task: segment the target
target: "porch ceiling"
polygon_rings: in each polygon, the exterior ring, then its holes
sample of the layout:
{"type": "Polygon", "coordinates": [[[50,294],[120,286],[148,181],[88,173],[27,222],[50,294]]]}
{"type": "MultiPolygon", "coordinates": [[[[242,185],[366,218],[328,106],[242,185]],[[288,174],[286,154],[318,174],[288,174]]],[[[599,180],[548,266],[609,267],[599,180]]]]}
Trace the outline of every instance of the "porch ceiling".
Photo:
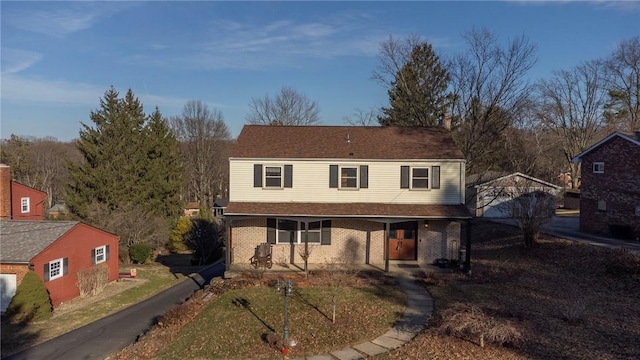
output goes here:
{"type": "Polygon", "coordinates": [[[404,204],[362,203],[274,203],[252,202],[230,202],[225,212],[225,216],[302,216],[325,217],[355,217],[378,218],[410,218],[433,219],[467,219],[472,217],[466,205],[438,205],[404,204]]]}

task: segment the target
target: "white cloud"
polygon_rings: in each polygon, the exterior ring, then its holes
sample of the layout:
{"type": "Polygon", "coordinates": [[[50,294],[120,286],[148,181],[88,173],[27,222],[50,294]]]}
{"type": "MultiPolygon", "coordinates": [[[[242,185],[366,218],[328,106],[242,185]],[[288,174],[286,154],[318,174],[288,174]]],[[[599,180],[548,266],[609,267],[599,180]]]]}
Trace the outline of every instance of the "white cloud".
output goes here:
{"type": "Polygon", "coordinates": [[[2,48],[1,64],[1,73],[4,75],[17,73],[30,67],[42,59],[42,54],[36,52],[11,48],[2,48]]]}
{"type": "Polygon", "coordinates": [[[132,6],[132,3],[122,2],[89,2],[59,3],[42,3],[35,12],[32,8],[20,8],[17,2],[15,8],[6,6],[2,8],[4,12],[3,20],[6,24],[19,29],[55,37],[63,37],[76,32],[90,28],[97,22],[103,18],[108,17],[118,12],[127,7],[132,6]]]}
{"type": "MultiPolygon", "coordinates": [[[[103,96],[107,87],[90,84],[73,82],[58,80],[47,80],[23,77],[11,74],[7,75],[3,75],[1,81],[2,91],[1,96],[2,102],[28,103],[70,105],[85,105],[96,109],[99,105],[99,101],[103,96]]],[[[173,97],[169,97],[145,93],[139,95],[134,88],[134,93],[141,101],[145,107],[145,112],[151,112],[157,105],[163,113],[163,108],[174,108],[183,106],[188,99],[173,97]]],[[[116,87],[122,97],[128,89],[120,89],[116,87]]]]}

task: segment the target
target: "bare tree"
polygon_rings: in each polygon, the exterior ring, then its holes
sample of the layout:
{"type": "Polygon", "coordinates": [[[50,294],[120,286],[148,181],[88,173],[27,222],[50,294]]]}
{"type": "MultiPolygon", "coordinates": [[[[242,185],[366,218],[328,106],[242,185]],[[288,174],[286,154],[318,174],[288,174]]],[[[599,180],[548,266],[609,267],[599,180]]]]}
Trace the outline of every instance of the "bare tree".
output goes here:
{"type": "Polygon", "coordinates": [[[215,108],[210,110],[207,105],[197,99],[186,103],[181,117],[172,117],[171,122],[171,127],[182,147],[188,181],[188,193],[207,210],[211,209],[217,195],[226,196],[226,192],[228,181],[226,162],[231,134],[224,121],[222,113],[215,108]]]}
{"type": "Polygon", "coordinates": [[[527,96],[530,86],[526,79],[526,74],[536,62],[535,53],[536,48],[524,35],[514,38],[504,47],[500,46],[496,37],[487,30],[471,30],[464,35],[468,47],[467,51],[453,58],[449,65],[453,98],[451,110],[454,132],[454,138],[461,148],[467,159],[467,172],[477,173],[486,169],[499,158],[504,139],[504,132],[514,121],[519,112],[527,102],[527,96]]]}
{"type": "Polygon", "coordinates": [[[517,224],[521,230],[525,246],[529,247],[534,245],[542,226],[550,220],[554,213],[556,205],[556,197],[558,190],[555,188],[547,185],[543,185],[525,177],[515,176],[509,178],[500,185],[500,199],[506,200],[494,205],[503,212],[509,215],[517,224]]]}
{"type": "Polygon", "coordinates": [[[320,123],[319,116],[319,108],[317,102],[311,100],[305,95],[290,87],[285,86],[281,90],[279,94],[272,99],[268,94],[261,98],[253,98],[249,106],[251,111],[246,117],[247,122],[251,124],[274,125],[315,125],[320,123]]]}
{"type": "Polygon", "coordinates": [[[605,64],[607,75],[607,88],[609,97],[609,101],[606,105],[605,110],[605,117],[608,122],[619,129],[627,131],[635,131],[640,130],[640,36],[621,42],[618,47],[608,59],[605,64]]]}
{"type": "Polygon", "coordinates": [[[366,111],[358,108],[356,108],[353,113],[343,118],[343,123],[353,126],[372,126],[377,125],[377,119],[379,115],[376,109],[372,108],[366,111]]]}
{"type": "Polygon", "coordinates": [[[411,34],[403,39],[394,37],[390,35],[386,40],[380,43],[379,63],[371,78],[381,83],[381,85],[388,89],[392,88],[397,80],[402,86],[406,86],[406,80],[403,78],[396,79],[397,74],[402,74],[401,70],[411,59],[412,50],[420,45],[423,41],[419,35],[415,34],[411,34]]]}
{"type": "Polygon", "coordinates": [[[540,107],[537,115],[541,123],[554,133],[562,149],[565,160],[569,166],[574,188],[577,188],[577,182],[580,175],[580,164],[573,163],[571,160],[590,146],[595,139],[596,134],[604,124],[604,118],[602,112],[606,95],[603,85],[603,65],[601,61],[595,60],[580,65],[569,71],[557,71],[550,80],[541,80],[537,86],[538,103],[540,107]]]}

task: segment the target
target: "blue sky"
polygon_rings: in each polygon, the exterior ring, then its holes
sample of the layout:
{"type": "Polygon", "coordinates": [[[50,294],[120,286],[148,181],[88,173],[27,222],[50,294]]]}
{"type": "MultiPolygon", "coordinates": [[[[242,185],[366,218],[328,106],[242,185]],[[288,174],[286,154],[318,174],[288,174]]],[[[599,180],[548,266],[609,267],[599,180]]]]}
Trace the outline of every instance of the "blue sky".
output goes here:
{"type": "Polygon", "coordinates": [[[529,75],[532,80],[550,77],[554,70],[567,70],[581,62],[609,55],[620,41],[640,34],[640,2],[544,2],[522,1],[492,2],[114,2],[23,2],[1,1],[1,70],[0,87],[1,111],[0,138],[7,138],[12,134],[40,137],[51,136],[65,142],[78,137],[81,122],[92,125],[88,114],[99,107],[99,100],[111,85],[123,94],[130,88],[139,97],[148,113],[157,105],[164,116],[179,115],[186,101],[199,100],[220,111],[235,138],[245,122],[251,99],[276,94],[284,86],[291,86],[319,104],[321,122],[326,125],[344,125],[343,118],[357,108],[365,110],[387,104],[387,90],[370,78],[378,63],[379,43],[390,35],[401,37],[415,32],[430,42],[441,56],[446,57],[464,50],[463,33],[473,28],[487,28],[503,41],[524,33],[536,45],[538,62],[529,75]]]}

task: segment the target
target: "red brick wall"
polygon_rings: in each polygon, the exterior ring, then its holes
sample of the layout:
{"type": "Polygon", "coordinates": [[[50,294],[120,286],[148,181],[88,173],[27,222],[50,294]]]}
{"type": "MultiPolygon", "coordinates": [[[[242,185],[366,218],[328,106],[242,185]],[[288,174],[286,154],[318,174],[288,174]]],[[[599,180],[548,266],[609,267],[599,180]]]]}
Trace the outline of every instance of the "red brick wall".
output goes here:
{"type": "Polygon", "coordinates": [[[0,264],[0,273],[5,274],[16,274],[16,287],[20,284],[26,274],[29,270],[27,264],[0,264]]]}
{"type": "Polygon", "coordinates": [[[45,215],[44,203],[47,197],[47,194],[36,189],[11,181],[11,198],[12,220],[45,220],[45,215]],[[21,199],[28,196],[29,200],[29,212],[25,213],[22,213],[21,208],[21,199]]]}
{"type": "Polygon", "coordinates": [[[80,295],[76,284],[78,270],[92,267],[92,249],[104,245],[110,245],[109,258],[106,262],[109,267],[109,282],[117,280],[118,276],[118,243],[119,239],[116,235],[110,234],[84,224],[80,223],[42,252],[32,259],[35,271],[44,282],[44,266],[51,261],[61,258],[68,258],[68,274],[50,281],[45,281],[45,285],[49,291],[53,305],[57,306],[62,302],[70,300],[80,295]]]}
{"type": "Polygon", "coordinates": [[[620,137],[615,137],[583,157],[581,173],[582,178],[580,208],[580,228],[585,231],[609,235],[609,225],[619,225],[636,227],[636,231],[640,231],[640,216],[636,215],[636,207],[640,205],[640,146],[620,137]],[[593,173],[593,162],[604,162],[604,173],[593,173]],[[598,211],[598,204],[601,200],[606,202],[606,211],[598,211]]]}
{"type": "Polygon", "coordinates": [[[7,220],[11,219],[11,180],[10,167],[4,164],[0,164],[0,220],[7,220]]]}

